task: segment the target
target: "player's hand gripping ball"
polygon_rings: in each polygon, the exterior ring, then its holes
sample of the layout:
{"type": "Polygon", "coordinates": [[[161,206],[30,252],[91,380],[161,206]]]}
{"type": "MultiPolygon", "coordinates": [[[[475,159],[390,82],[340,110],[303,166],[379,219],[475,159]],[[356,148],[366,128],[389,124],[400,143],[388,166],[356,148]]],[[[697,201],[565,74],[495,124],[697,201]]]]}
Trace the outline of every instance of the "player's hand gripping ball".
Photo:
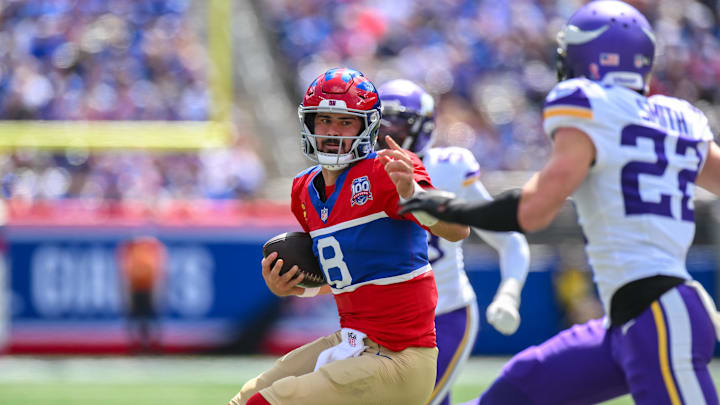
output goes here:
{"type": "Polygon", "coordinates": [[[298,274],[303,273],[305,276],[304,280],[298,284],[300,287],[309,288],[318,287],[327,284],[324,274],[313,252],[312,245],[312,239],[307,233],[301,232],[287,232],[276,236],[267,241],[263,247],[263,255],[266,259],[273,252],[278,252],[278,257],[270,266],[272,269],[278,259],[283,259],[283,265],[279,274],[282,275],[288,271],[296,264],[299,269],[298,274]]]}

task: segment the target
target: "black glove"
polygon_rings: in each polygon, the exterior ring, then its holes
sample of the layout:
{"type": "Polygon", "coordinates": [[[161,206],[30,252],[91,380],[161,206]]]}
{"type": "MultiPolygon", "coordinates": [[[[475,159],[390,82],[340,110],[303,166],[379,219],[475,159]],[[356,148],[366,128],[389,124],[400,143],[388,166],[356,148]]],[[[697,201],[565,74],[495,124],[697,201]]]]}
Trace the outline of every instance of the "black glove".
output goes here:
{"type": "Polygon", "coordinates": [[[401,215],[413,211],[423,211],[437,219],[449,222],[453,222],[454,215],[452,207],[462,202],[453,195],[455,194],[444,191],[438,190],[428,190],[418,194],[406,201],[400,203],[400,207],[399,214],[401,215]]]}
{"type": "Polygon", "coordinates": [[[455,197],[450,193],[438,190],[430,190],[416,195],[412,198],[400,204],[399,214],[415,211],[422,211],[442,221],[464,224],[486,230],[504,232],[511,231],[524,232],[518,221],[518,213],[519,203],[523,192],[519,189],[507,191],[497,196],[496,200],[468,203],[455,197]]]}

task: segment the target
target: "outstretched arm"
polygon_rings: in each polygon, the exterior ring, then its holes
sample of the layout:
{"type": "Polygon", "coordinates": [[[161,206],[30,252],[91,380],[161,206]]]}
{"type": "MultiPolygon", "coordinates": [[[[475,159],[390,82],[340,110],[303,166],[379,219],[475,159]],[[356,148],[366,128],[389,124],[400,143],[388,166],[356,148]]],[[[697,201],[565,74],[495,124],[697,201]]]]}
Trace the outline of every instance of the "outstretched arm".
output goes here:
{"type": "Polygon", "coordinates": [[[696,184],[720,197],[720,146],[711,141],[707,159],[705,164],[697,177],[696,184]]]}
{"type": "Polygon", "coordinates": [[[555,217],[567,198],[578,188],[587,174],[595,157],[595,148],[588,135],[576,128],[559,128],[554,135],[554,146],[551,159],[542,170],[533,176],[525,185],[521,191],[512,191],[501,194],[497,199],[488,203],[468,203],[448,197],[436,192],[423,193],[402,204],[401,213],[412,211],[421,211],[445,221],[467,224],[482,229],[494,231],[513,231],[528,232],[540,230],[548,225],[555,217]]]}
{"type": "Polygon", "coordinates": [[[518,210],[518,222],[521,228],[526,231],[536,231],[547,227],[555,217],[567,199],[581,184],[588,172],[595,157],[595,147],[587,134],[575,128],[559,128],[554,135],[554,146],[551,158],[544,168],[530,179],[523,187],[518,210]]]}
{"type": "MultiPolygon", "coordinates": [[[[529,249],[526,238],[522,234],[515,232],[493,232],[472,228],[478,235],[498,252],[502,278],[492,301],[486,310],[487,321],[502,334],[509,335],[515,333],[521,322],[519,310],[521,299],[521,292],[528,273],[530,261],[529,249]]],[[[493,200],[481,182],[478,180],[463,188],[460,194],[469,201],[483,202],[487,203],[493,200]]]]}
{"type": "Polygon", "coordinates": [[[428,229],[435,235],[443,238],[447,240],[452,242],[456,242],[465,239],[470,233],[469,227],[465,225],[455,223],[451,223],[444,221],[439,221],[432,226],[428,226],[428,229]]]}
{"type": "Polygon", "coordinates": [[[512,335],[518,328],[521,321],[519,310],[521,299],[521,292],[527,276],[530,262],[529,249],[526,239],[522,234],[515,232],[498,232],[480,231],[476,229],[477,233],[490,245],[497,250],[500,258],[500,268],[502,277],[493,300],[486,310],[486,317],[489,323],[497,330],[506,335],[512,335]]]}
{"type": "MultiPolygon", "coordinates": [[[[402,201],[416,194],[419,187],[414,179],[413,164],[410,158],[405,152],[389,135],[385,140],[391,148],[379,151],[378,154],[381,158],[386,171],[394,184],[402,201]]],[[[468,226],[455,223],[450,223],[426,216],[416,216],[416,218],[434,234],[452,242],[461,240],[469,236],[470,231],[468,226]]]]}
{"type": "Polygon", "coordinates": [[[519,311],[521,299],[521,293],[529,268],[529,248],[525,237],[521,234],[514,232],[501,233],[484,231],[478,231],[479,235],[498,251],[500,258],[500,266],[502,278],[492,302],[487,308],[486,317],[489,323],[497,330],[506,335],[510,335],[516,332],[521,322],[519,311]]]}

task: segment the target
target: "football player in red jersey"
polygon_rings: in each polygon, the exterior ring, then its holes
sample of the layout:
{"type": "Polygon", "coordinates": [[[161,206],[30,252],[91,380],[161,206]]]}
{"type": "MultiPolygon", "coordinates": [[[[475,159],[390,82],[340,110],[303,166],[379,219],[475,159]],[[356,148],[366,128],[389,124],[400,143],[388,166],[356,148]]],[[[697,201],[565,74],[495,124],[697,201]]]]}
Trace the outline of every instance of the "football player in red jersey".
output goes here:
{"type": "Polygon", "coordinates": [[[427,253],[426,229],[443,238],[455,241],[468,237],[469,227],[443,222],[426,215],[397,215],[398,202],[412,197],[433,186],[420,160],[391,141],[390,149],[374,152],[381,115],[379,96],[373,84],[360,72],[349,69],[331,69],[318,77],[309,87],[299,108],[303,153],[318,164],[298,174],[293,181],[291,207],[302,228],[313,238],[313,249],[329,284],[321,288],[306,289],[296,285],[303,279],[296,267],[279,277],[282,260],[270,267],[276,257],[274,253],[262,260],[262,273],[270,290],[278,296],[292,295],[311,296],[321,293],[333,293],[340,318],[340,331],[307,344],[282,357],[272,368],[246,383],[230,404],[316,405],[321,404],[424,404],[430,396],[435,380],[437,354],[434,320],[437,292],[427,253]]]}

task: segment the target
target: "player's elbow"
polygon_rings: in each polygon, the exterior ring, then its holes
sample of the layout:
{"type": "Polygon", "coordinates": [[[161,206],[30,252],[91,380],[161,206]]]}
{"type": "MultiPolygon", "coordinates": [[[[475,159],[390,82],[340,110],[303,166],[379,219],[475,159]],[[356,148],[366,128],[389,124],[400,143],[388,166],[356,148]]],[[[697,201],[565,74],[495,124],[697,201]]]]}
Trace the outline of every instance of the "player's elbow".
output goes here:
{"type": "Polygon", "coordinates": [[[522,204],[518,212],[518,222],[521,228],[526,232],[533,232],[541,230],[550,225],[555,216],[555,211],[551,212],[536,210],[534,213],[532,209],[523,209],[522,204]]]}
{"type": "Polygon", "coordinates": [[[441,221],[430,229],[435,235],[451,242],[455,242],[460,241],[468,237],[470,233],[470,229],[469,226],[465,225],[450,223],[446,223],[441,221]]]}
{"type": "Polygon", "coordinates": [[[509,235],[503,247],[503,252],[512,252],[512,254],[516,256],[529,257],[529,246],[527,240],[524,235],[514,232],[509,235]]]}
{"type": "Polygon", "coordinates": [[[466,225],[458,225],[458,227],[457,231],[456,231],[453,239],[449,239],[450,241],[455,242],[466,239],[470,234],[470,227],[466,225]]]}

